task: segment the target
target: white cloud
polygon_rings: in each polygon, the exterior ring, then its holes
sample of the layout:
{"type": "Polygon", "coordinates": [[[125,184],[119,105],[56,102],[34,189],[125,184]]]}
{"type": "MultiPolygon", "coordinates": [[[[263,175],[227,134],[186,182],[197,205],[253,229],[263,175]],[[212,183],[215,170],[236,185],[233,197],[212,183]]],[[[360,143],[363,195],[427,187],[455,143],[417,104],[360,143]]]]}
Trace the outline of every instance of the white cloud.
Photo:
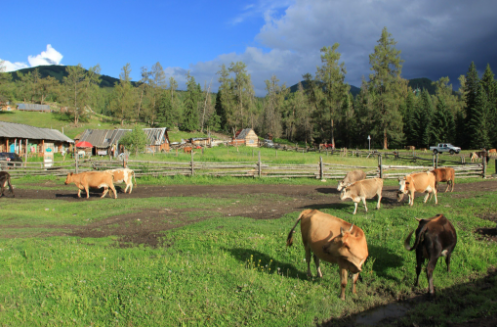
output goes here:
{"type": "Polygon", "coordinates": [[[12,62],[0,59],[0,72],[10,72],[29,67],[26,63],[18,62],[12,63],[12,62]]]}
{"type": "Polygon", "coordinates": [[[6,72],[10,72],[25,68],[47,65],[59,65],[63,57],[63,55],[52,47],[50,44],[48,44],[46,50],[35,56],[28,56],[28,60],[29,64],[22,62],[15,62],[13,63],[7,60],[0,59],[0,69],[4,69],[6,72]]]}
{"type": "Polygon", "coordinates": [[[42,51],[41,54],[34,56],[28,56],[28,60],[31,67],[47,65],[59,65],[63,57],[63,55],[52,47],[49,43],[47,47],[46,51],[42,51]]]}

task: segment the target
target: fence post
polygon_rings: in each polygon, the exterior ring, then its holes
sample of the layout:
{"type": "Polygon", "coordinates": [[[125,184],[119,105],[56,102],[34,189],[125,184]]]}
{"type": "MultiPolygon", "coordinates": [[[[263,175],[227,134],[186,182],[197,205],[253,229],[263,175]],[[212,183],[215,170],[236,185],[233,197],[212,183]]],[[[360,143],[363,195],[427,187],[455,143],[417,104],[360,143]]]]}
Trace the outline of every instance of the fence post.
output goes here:
{"type": "Polygon", "coordinates": [[[26,139],[25,146],[25,167],[27,167],[28,157],[28,139],[26,139]]]}
{"type": "Polygon", "coordinates": [[[435,168],[437,169],[439,165],[439,155],[438,151],[436,155],[435,168]]]}
{"type": "Polygon", "coordinates": [[[495,173],[494,177],[497,176],[497,159],[495,159],[495,173]]]}
{"type": "Polygon", "coordinates": [[[432,157],[432,164],[435,169],[436,167],[436,154],[433,154],[432,157]]]}
{"type": "Polygon", "coordinates": [[[482,171],[482,178],[485,178],[486,174],[487,166],[487,155],[486,150],[483,154],[482,162],[483,166],[482,171]]]}
{"type": "Polygon", "coordinates": [[[76,147],[74,151],[75,155],[75,173],[78,174],[78,158],[79,156],[76,150],[76,147]]]}
{"type": "Polygon", "coordinates": [[[262,173],[261,159],[261,155],[259,150],[258,155],[258,176],[261,177],[262,173]]]}
{"type": "Polygon", "coordinates": [[[324,181],[324,171],[322,156],[320,156],[320,180],[323,181],[324,181]]]}
{"type": "Polygon", "coordinates": [[[378,156],[378,162],[379,174],[379,178],[383,178],[382,160],[382,156],[380,153],[378,156]]]}
{"type": "Polygon", "coordinates": [[[193,148],[190,153],[191,153],[191,176],[195,175],[194,174],[194,153],[193,148]]]}

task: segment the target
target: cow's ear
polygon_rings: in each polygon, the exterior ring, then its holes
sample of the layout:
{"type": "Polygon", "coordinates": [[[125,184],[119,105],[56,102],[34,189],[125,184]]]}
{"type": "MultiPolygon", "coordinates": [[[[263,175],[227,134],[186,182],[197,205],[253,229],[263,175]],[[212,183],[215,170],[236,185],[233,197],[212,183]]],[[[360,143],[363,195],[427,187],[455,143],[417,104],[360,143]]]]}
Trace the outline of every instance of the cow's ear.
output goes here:
{"type": "Polygon", "coordinates": [[[415,217],[415,219],[419,222],[420,222],[424,219],[420,218],[415,217]]]}

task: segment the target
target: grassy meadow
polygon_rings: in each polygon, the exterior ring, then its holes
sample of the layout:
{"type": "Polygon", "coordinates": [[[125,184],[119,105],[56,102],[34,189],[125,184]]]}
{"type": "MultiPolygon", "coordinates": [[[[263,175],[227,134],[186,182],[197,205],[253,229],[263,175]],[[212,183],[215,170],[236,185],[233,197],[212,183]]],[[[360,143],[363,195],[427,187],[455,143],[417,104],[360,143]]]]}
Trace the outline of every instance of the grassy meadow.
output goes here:
{"type": "MultiPolygon", "coordinates": [[[[414,217],[428,218],[442,212],[453,222],[458,234],[458,243],[453,254],[450,274],[446,273],[444,260],[439,260],[434,276],[437,300],[418,302],[400,322],[407,326],[429,320],[437,324],[462,321],[495,312],[497,295],[493,287],[481,294],[468,292],[466,297],[454,296],[451,290],[484,276],[488,269],[497,265],[497,244],[479,238],[473,231],[479,227],[495,227],[494,223],[478,217],[496,212],[497,196],[492,192],[439,194],[439,206],[423,205],[421,195],[416,198],[414,207],[384,205],[380,211],[372,210],[367,214],[360,208],[357,215],[352,216],[352,202],[332,204],[321,210],[352,222],[363,229],[367,237],[370,256],[363,267],[357,295],[352,295],[349,282],[345,301],[339,300],[340,282],[337,266],[322,263],[323,279],[307,278],[305,257],[298,226],[293,247],[285,247],[286,238],[298,215],[299,210],[272,220],[256,220],[244,217],[219,214],[218,208],[226,212],[239,206],[254,206],[262,200],[293,201],[285,196],[272,194],[253,194],[225,197],[180,197],[133,199],[122,196],[117,200],[109,199],[86,201],[0,199],[0,326],[221,326],[312,326],[332,318],[340,318],[397,300],[406,300],[424,293],[427,287],[426,274],[422,272],[419,289],[412,287],[415,276],[415,254],[404,250],[403,242],[408,233],[418,225],[414,217]],[[149,216],[149,210],[164,210],[157,220],[172,227],[159,233],[159,247],[126,243],[118,236],[80,237],[73,233],[99,222],[109,221],[105,228],[113,228],[112,218],[141,212],[140,218],[126,221],[124,228],[144,224],[149,216]]],[[[175,178],[163,179],[173,186],[175,178]]],[[[60,183],[60,179],[51,178],[48,182],[60,183]]],[[[28,183],[27,179],[18,181],[19,186],[28,183]]],[[[298,183],[316,183],[310,179],[298,183]]]]}

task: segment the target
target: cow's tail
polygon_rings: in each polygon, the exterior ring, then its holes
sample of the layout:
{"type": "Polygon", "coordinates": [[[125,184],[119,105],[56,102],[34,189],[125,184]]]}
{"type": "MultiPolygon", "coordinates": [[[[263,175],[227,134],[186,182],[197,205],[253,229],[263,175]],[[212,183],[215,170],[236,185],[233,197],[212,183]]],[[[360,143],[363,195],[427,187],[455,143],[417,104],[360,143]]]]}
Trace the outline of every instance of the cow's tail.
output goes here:
{"type": "Polygon", "coordinates": [[[293,244],[293,234],[295,233],[295,229],[301,220],[304,213],[305,212],[302,212],[296,222],[292,229],[289,233],[287,239],[286,245],[288,246],[292,246],[293,244]]]}
{"type": "Polygon", "coordinates": [[[406,250],[411,251],[417,248],[421,239],[423,238],[423,236],[427,229],[427,225],[429,224],[425,224],[421,229],[416,235],[415,243],[412,248],[411,246],[410,248],[410,240],[414,230],[410,233],[404,243],[406,250]]]}

